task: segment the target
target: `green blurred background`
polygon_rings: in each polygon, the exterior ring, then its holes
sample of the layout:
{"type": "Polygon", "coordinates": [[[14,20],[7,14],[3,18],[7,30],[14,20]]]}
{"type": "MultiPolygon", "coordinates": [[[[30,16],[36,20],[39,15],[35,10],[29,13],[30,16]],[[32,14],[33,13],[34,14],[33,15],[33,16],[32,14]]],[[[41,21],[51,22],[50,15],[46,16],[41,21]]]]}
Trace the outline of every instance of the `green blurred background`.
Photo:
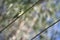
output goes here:
{"type": "MultiPolygon", "coordinates": [[[[56,21],[60,18],[60,0],[40,0],[40,2],[38,3],[27,12],[18,19],[7,28],[0,34],[1,35],[0,40],[31,40],[32,37],[33,39],[33,37],[44,29],[48,27],[50,25],[56,21]]],[[[1,30],[6,26],[18,16],[19,16],[30,7],[38,1],[39,0],[0,0],[0,30],[1,30]]],[[[53,39],[56,38],[56,35],[58,32],[59,31],[60,34],[60,30],[58,30],[57,32],[57,30],[59,28],[55,25],[54,27],[53,27],[47,30],[40,35],[38,35],[40,36],[34,39],[35,40],[60,40],[60,39],[53,39]],[[57,29],[55,27],[56,26],[58,28],[57,29]],[[54,29],[55,29],[56,29],[55,31],[54,29]]]]}

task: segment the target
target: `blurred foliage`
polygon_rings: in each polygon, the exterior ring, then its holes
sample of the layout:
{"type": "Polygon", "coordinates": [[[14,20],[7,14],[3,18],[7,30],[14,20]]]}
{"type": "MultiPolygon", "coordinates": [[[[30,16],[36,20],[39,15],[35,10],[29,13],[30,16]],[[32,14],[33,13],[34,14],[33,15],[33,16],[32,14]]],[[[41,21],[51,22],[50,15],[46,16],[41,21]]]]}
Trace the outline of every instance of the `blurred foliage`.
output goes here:
{"type": "MultiPolygon", "coordinates": [[[[43,2],[43,3],[38,3],[38,4],[36,4],[36,6],[33,7],[33,8],[28,11],[26,14],[24,14],[20,19],[25,20],[28,19],[29,21],[26,21],[29,22],[33,20],[33,18],[37,17],[37,19],[36,22],[34,23],[34,26],[32,27],[34,31],[36,32],[36,31],[39,32],[41,30],[47,27],[46,26],[48,26],[53,23],[57,18],[55,17],[55,13],[56,11],[60,10],[60,3],[56,6],[56,2],[54,0],[48,0],[43,2]],[[52,20],[54,20],[54,21],[52,21],[50,20],[50,17],[52,20]],[[38,30],[39,30],[39,31],[38,30]]],[[[6,14],[4,16],[2,16],[3,18],[0,20],[0,24],[2,27],[4,27],[9,24],[8,23],[14,19],[14,17],[18,12],[19,14],[25,11],[25,10],[27,10],[29,7],[31,7],[35,2],[37,2],[38,0],[7,0],[5,2],[6,5],[5,6],[6,6],[6,14]],[[20,11],[21,11],[21,12],[20,11]]]]}

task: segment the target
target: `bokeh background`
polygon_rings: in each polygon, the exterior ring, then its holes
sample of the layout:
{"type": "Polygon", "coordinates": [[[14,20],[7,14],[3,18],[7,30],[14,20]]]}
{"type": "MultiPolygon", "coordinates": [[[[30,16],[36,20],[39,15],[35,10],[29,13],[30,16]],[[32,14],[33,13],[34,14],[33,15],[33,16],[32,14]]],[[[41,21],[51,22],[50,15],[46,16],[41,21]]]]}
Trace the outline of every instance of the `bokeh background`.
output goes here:
{"type": "MultiPolygon", "coordinates": [[[[25,13],[24,14],[25,15],[23,15],[13,23],[1,33],[0,34],[0,40],[31,40],[31,38],[32,38],[37,34],[39,33],[50,25],[57,21],[59,18],[60,20],[60,0],[40,0],[40,2],[38,3],[33,7],[25,13]]],[[[0,0],[0,30],[1,30],[5,27],[18,16],[21,16],[19,15],[23,14],[24,11],[25,11],[35,3],[39,0],[0,0]]],[[[55,25],[48,29],[44,32],[36,37],[34,40],[60,40],[60,22],[56,23],[55,25]]]]}

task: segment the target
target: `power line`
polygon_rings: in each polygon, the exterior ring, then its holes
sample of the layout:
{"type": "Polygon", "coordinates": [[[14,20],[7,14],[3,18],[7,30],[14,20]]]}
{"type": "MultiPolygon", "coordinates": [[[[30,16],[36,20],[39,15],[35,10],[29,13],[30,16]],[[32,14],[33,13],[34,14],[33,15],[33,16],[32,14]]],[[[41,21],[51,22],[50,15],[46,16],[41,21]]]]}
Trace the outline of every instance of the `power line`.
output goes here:
{"type": "Polygon", "coordinates": [[[0,33],[1,33],[13,23],[24,14],[37,4],[40,2],[41,3],[45,0],[38,0],[38,1],[26,10],[25,9],[24,13],[19,16],[18,16],[11,22],[5,27],[0,31],[0,33]]]}
{"type": "MultiPolygon", "coordinates": [[[[6,28],[7,28],[14,22],[24,14],[28,11],[38,3],[41,2],[42,4],[41,0],[38,0],[38,1],[25,11],[24,12],[22,15],[18,16],[11,22],[5,27],[0,31],[1,34],[6,28]]],[[[45,29],[43,30],[31,39],[32,40],[42,33],[46,30],[54,25],[58,22],[60,21],[60,19],[54,23],[45,29]]]]}
{"type": "Polygon", "coordinates": [[[51,27],[60,21],[60,19],[58,20],[46,28],[39,33],[30,40],[32,40],[45,31],[49,28],[51,27]]]}

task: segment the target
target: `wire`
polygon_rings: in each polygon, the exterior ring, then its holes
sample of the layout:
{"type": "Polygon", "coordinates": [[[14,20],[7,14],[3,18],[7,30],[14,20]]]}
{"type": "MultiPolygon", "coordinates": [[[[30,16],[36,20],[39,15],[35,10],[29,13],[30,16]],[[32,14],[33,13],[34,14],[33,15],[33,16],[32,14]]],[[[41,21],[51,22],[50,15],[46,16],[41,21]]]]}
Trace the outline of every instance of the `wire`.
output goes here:
{"type": "MultiPolygon", "coordinates": [[[[24,12],[24,13],[19,16],[18,16],[11,22],[5,27],[0,31],[0,33],[1,33],[13,23],[24,14],[37,4],[37,3],[41,1],[42,0],[38,0],[38,1],[25,11],[24,12]]],[[[60,19],[48,27],[43,30],[31,39],[32,40],[42,33],[46,30],[54,25],[58,22],[60,21],[60,19]]]]}
{"type": "Polygon", "coordinates": [[[31,39],[32,40],[45,31],[49,28],[51,27],[60,21],[60,19],[58,20],[52,24],[48,27],[43,30],[31,39]]]}
{"type": "Polygon", "coordinates": [[[1,33],[13,23],[24,14],[37,4],[40,2],[41,3],[44,1],[42,0],[38,0],[38,1],[26,10],[25,9],[24,13],[19,16],[18,16],[11,22],[5,27],[0,31],[0,33],[1,33]]]}

